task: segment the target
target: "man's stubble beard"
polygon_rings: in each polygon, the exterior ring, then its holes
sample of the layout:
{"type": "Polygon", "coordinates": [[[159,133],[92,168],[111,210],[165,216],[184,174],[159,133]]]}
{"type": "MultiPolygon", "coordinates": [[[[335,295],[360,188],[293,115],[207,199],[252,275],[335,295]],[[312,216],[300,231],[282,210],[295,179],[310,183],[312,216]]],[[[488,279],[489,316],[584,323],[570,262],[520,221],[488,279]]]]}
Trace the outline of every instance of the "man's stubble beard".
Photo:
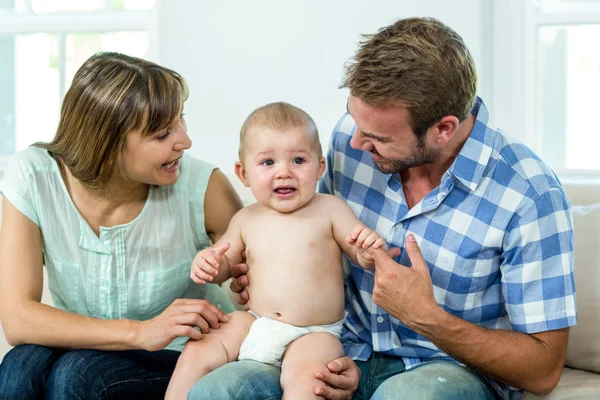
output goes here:
{"type": "Polygon", "coordinates": [[[424,138],[419,138],[417,141],[417,145],[416,150],[412,157],[402,160],[391,160],[387,159],[384,161],[374,161],[375,164],[379,171],[385,174],[392,174],[400,172],[406,169],[420,166],[433,163],[439,158],[439,151],[431,149],[425,146],[424,138]]]}

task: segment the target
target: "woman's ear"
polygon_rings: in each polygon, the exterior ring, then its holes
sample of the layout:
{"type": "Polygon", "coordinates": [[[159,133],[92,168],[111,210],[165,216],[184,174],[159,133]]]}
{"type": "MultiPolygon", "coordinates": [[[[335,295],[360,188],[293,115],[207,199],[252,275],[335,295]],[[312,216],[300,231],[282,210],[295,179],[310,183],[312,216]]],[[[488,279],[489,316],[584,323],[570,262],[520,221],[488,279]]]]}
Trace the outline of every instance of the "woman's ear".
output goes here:
{"type": "Polygon", "coordinates": [[[235,173],[240,180],[244,185],[245,187],[249,187],[249,183],[246,175],[246,171],[244,165],[239,161],[238,160],[235,164],[234,169],[235,173]]]}

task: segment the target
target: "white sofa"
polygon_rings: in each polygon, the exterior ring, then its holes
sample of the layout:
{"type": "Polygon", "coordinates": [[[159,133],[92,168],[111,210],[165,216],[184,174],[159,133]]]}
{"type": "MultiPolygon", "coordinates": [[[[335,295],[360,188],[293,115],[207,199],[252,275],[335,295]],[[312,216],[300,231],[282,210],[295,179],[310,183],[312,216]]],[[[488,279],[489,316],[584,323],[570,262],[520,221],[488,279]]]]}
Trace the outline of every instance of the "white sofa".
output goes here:
{"type": "MultiPolygon", "coordinates": [[[[571,399],[600,399],[600,292],[598,288],[600,280],[600,247],[600,186],[584,185],[564,185],[573,207],[575,234],[575,271],[579,324],[570,331],[565,369],[558,386],[549,396],[540,397],[527,393],[523,399],[550,399],[554,400],[571,399]]],[[[229,177],[240,194],[245,205],[254,201],[249,190],[243,187],[235,177],[229,177]]],[[[10,348],[6,342],[2,332],[0,332],[0,360],[10,348]]],[[[47,288],[44,288],[43,302],[50,302],[47,288]]]]}

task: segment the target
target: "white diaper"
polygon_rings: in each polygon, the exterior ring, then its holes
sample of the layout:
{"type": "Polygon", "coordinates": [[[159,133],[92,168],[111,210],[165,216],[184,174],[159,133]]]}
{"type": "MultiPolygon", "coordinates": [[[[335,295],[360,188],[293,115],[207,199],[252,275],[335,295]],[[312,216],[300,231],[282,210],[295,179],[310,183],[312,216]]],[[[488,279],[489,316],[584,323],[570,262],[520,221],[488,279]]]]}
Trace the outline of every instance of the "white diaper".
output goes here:
{"type": "Polygon", "coordinates": [[[252,324],[249,332],[240,349],[238,360],[253,360],[277,366],[281,366],[281,359],[286,348],[292,341],[310,333],[319,332],[325,332],[330,333],[339,339],[340,337],[344,319],[333,324],[325,325],[299,327],[266,317],[261,317],[251,311],[248,311],[258,319],[252,324]]]}

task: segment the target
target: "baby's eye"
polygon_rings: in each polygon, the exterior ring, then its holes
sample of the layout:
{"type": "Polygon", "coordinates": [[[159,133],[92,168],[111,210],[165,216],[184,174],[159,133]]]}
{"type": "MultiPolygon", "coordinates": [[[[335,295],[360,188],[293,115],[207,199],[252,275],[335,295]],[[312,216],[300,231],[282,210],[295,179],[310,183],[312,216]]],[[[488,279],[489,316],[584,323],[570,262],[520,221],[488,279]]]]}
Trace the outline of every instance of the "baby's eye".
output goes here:
{"type": "Polygon", "coordinates": [[[270,166],[274,165],[274,161],[270,159],[269,159],[262,161],[262,165],[269,166],[270,166]]]}
{"type": "Polygon", "coordinates": [[[302,158],[298,157],[293,160],[294,165],[295,164],[303,164],[305,160],[302,158]]]}

